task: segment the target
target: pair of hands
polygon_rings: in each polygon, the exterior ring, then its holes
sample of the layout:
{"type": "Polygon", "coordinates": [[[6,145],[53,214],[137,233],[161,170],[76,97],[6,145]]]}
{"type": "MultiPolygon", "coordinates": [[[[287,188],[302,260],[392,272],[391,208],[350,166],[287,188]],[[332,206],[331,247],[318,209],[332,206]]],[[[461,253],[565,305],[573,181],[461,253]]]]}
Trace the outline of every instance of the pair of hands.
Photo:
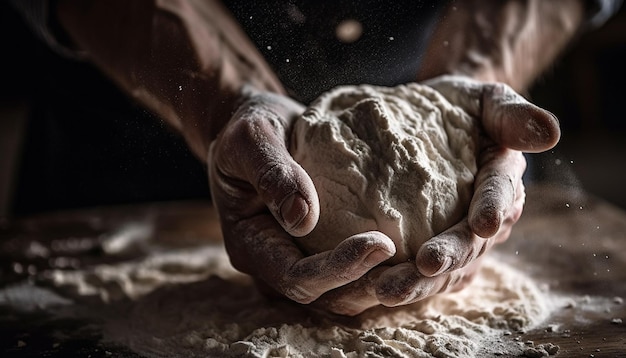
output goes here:
{"type": "MultiPolygon", "coordinates": [[[[395,253],[390,239],[379,232],[362,233],[346,239],[332,251],[305,258],[292,239],[313,230],[319,215],[319,203],[311,179],[291,157],[288,150],[291,123],[303,110],[303,106],[282,96],[267,93],[284,93],[280,82],[254,46],[220,2],[203,0],[129,2],[122,0],[92,1],[64,0],[55,2],[58,21],[74,46],[106,73],[127,93],[181,132],[195,154],[204,159],[210,143],[209,166],[213,198],[219,211],[227,249],[234,267],[251,275],[278,293],[302,303],[313,303],[336,313],[355,314],[378,304],[390,306],[410,303],[440,292],[461,288],[473,275],[483,253],[496,243],[507,239],[523,208],[524,190],[521,178],[526,166],[522,151],[535,152],[550,149],[559,139],[558,123],[553,116],[527,102],[505,85],[482,83],[459,77],[441,77],[425,83],[480,120],[486,134],[482,141],[474,194],[467,218],[424,244],[412,262],[388,267],[379,265],[395,253]],[[247,95],[246,100],[231,117],[232,108],[237,106],[240,88],[248,82],[267,92],[247,95]]],[[[576,1],[565,7],[552,4],[533,8],[537,16],[519,18],[520,12],[508,11],[508,1],[497,7],[474,6],[470,1],[465,10],[454,6],[434,36],[441,39],[456,38],[461,42],[448,45],[445,52],[436,47],[425,52],[434,55],[422,63],[434,65],[422,78],[449,70],[465,68],[481,78],[506,78],[508,82],[523,88],[524,83],[514,79],[530,79],[548,63],[567,38],[571,37],[580,21],[582,7],[576,1]],[[484,22],[474,23],[476,16],[466,16],[467,11],[482,12],[481,18],[501,18],[500,24],[521,24],[535,30],[516,34],[504,31],[512,26],[481,27],[484,22]],[[470,51],[490,58],[496,50],[499,59],[485,68],[464,61],[470,51]],[[532,62],[527,60],[529,51],[537,55],[532,62]],[[564,21],[541,21],[545,18],[558,18],[564,21]],[[538,31],[550,23],[549,31],[538,31]]],[[[445,41],[432,40],[434,45],[445,41]]]]}
{"type": "Polygon", "coordinates": [[[526,164],[522,152],[539,152],[554,147],[560,136],[558,122],[552,114],[528,102],[506,85],[499,83],[484,83],[457,76],[444,76],[423,83],[439,91],[452,103],[479,119],[486,135],[481,141],[474,195],[466,218],[423,244],[413,261],[391,266],[379,265],[396,253],[391,240],[380,232],[366,232],[347,238],[333,250],[306,257],[296,245],[293,238],[305,235],[313,229],[319,217],[319,202],[312,180],[290,155],[288,150],[291,124],[305,108],[287,97],[266,93],[250,93],[211,146],[209,153],[210,183],[214,202],[219,212],[227,251],[235,268],[253,276],[262,286],[300,303],[310,303],[337,314],[354,315],[376,305],[394,306],[412,303],[436,294],[461,289],[470,281],[479,266],[480,258],[491,246],[507,239],[512,227],[522,213],[525,195],[522,177],[526,164]]]}

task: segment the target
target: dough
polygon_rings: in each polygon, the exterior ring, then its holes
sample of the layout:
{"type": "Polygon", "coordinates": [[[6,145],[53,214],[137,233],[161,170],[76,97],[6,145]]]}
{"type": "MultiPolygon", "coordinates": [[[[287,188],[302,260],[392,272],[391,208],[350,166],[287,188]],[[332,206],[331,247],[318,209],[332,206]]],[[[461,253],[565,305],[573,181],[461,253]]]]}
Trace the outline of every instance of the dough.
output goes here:
{"type": "Polygon", "coordinates": [[[320,204],[320,219],[315,229],[308,235],[297,240],[302,248],[310,254],[333,249],[340,241],[358,233],[374,230],[382,231],[394,241],[398,252],[388,263],[393,264],[413,259],[422,243],[461,220],[466,213],[471,197],[476,166],[478,128],[474,119],[429,87],[417,84],[409,84],[390,88],[365,85],[340,87],[325,94],[313,103],[295,123],[290,149],[294,158],[311,176],[319,196],[320,204]]]}

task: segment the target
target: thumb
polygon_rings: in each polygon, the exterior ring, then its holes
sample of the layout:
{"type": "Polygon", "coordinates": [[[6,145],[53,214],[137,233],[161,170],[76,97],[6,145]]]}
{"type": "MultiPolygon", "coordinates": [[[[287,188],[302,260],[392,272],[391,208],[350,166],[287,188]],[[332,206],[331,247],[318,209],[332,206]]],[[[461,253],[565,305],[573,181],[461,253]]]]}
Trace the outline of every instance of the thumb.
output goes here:
{"type": "Polygon", "coordinates": [[[286,110],[286,106],[266,99],[262,101],[255,100],[243,105],[235,114],[230,123],[223,133],[219,144],[212,146],[210,155],[217,161],[214,171],[214,182],[225,191],[230,192],[229,197],[236,198],[249,197],[242,202],[227,204],[235,216],[244,217],[248,214],[253,215],[259,210],[266,210],[254,205],[260,203],[252,197],[258,196],[280,225],[292,236],[304,236],[314,229],[319,217],[319,200],[312,180],[302,167],[291,157],[287,147],[287,126],[296,112],[286,110]],[[254,193],[245,193],[246,182],[254,188],[254,193]]]}
{"type": "Polygon", "coordinates": [[[529,102],[504,83],[485,83],[461,76],[442,76],[423,83],[438,91],[451,103],[460,107],[471,115],[479,118],[484,129],[488,136],[498,144],[507,148],[525,152],[541,152],[553,148],[558,142],[560,138],[560,131],[558,119],[551,113],[529,102]]]}
{"type": "Polygon", "coordinates": [[[484,84],[482,100],[483,105],[482,116],[483,127],[489,136],[500,145],[519,151],[535,153],[549,150],[557,144],[560,138],[560,131],[558,119],[551,113],[527,101],[509,87],[501,83],[484,84]]]}

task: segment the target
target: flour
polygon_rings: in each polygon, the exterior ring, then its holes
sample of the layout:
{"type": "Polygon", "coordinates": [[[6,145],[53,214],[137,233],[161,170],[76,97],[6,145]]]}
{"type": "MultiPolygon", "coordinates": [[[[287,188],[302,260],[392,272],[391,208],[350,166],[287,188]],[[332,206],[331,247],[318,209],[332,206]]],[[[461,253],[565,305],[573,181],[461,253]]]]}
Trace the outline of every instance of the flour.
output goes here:
{"type": "Polygon", "coordinates": [[[383,232],[395,242],[397,253],[389,263],[398,263],[414,257],[422,243],[460,221],[467,211],[471,197],[475,172],[478,129],[474,119],[429,87],[416,84],[410,84],[391,88],[362,85],[341,87],[324,94],[296,121],[292,137],[291,153],[312,178],[319,196],[320,206],[320,219],[313,232],[297,241],[310,254],[333,249],[342,240],[354,234],[375,230],[383,232]]]}
{"type": "MultiPolygon", "coordinates": [[[[392,308],[374,307],[354,317],[336,316],[285,300],[273,301],[260,294],[250,278],[238,272],[230,265],[223,246],[216,244],[171,250],[151,249],[148,240],[142,243],[148,254],[143,258],[70,271],[56,270],[49,275],[53,283],[79,300],[85,298],[102,313],[106,339],[148,357],[330,357],[334,358],[381,357],[472,357],[498,347],[493,353],[523,353],[523,344],[501,338],[513,331],[534,327],[548,316],[554,307],[548,297],[529,277],[491,256],[487,256],[474,281],[461,292],[438,295],[413,304],[392,308]]],[[[476,164],[477,127],[472,118],[429,88],[415,84],[390,88],[364,86],[339,88],[322,97],[296,122],[291,147],[294,158],[311,174],[320,198],[320,221],[313,232],[299,241],[310,253],[331,249],[341,240],[359,232],[378,230],[388,235],[397,246],[396,263],[411,258],[424,241],[454,224],[465,215],[471,196],[476,164]]]]}
{"type": "Polygon", "coordinates": [[[365,357],[468,357],[496,346],[498,352],[521,354],[524,345],[504,338],[508,332],[528,329],[542,322],[554,308],[547,293],[539,288],[530,278],[498,259],[488,256],[474,281],[462,292],[440,295],[417,303],[395,308],[375,307],[355,317],[335,316],[316,311],[290,301],[271,301],[259,294],[250,279],[230,266],[224,248],[218,245],[201,248],[180,249],[174,252],[154,251],[143,259],[98,266],[83,270],[63,271],[57,269],[52,276],[53,282],[79,301],[87,296],[105,323],[105,337],[108,341],[126,346],[141,355],[149,357],[317,357],[365,357]]]}

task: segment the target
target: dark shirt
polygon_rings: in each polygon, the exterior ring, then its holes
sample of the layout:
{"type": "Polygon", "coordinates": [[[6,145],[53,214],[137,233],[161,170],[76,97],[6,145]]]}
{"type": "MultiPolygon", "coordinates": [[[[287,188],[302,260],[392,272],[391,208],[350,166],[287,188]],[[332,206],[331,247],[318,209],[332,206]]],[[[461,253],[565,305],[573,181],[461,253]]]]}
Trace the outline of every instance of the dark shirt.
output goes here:
{"type": "Polygon", "coordinates": [[[390,86],[415,80],[422,56],[440,10],[446,5],[447,1],[421,1],[411,0],[389,1],[382,0],[286,1],[279,0],[258,2],[253,7],[247,0],[228,0],[224,2],[293,96],[306,104],[325,91],[339,85],[364,83],[390,86]],[[346,40],[336,34],[343,27],[360,27],[360,36],[346,40]]]}
{"type": "MultiPolygon", "coordinates": [[[[54,19],[48,11],[48,0],[11,0],[12,8],[5,2],[0,2],[2,18],[0,31],[5,48],[14,49],[3,55],[8,64],[2,67],[5,92],[14,96],[22,90],[31,108],[13,206],[15,215],[56,209],[131,202],[209,197],[206,169],[189,151],[182,139],[156,118],[124,95],[91,64],[81,61],[54,36],[54,19]]],[[[323,92],[338,85],[365,83],[390,86],[414,80],[430,34],[438,16],[447,1],[383,0],[256,1],[242,0],[225,0],[226,4],[292,95],[306,104],[323,92]],[[360,35],[347,39],[337,35],[337,30],[346,24],[361,28],[360,35]]],[[[621,0],[589,0],[589,24],[597,26],[618,9],[621,0]]]]}

